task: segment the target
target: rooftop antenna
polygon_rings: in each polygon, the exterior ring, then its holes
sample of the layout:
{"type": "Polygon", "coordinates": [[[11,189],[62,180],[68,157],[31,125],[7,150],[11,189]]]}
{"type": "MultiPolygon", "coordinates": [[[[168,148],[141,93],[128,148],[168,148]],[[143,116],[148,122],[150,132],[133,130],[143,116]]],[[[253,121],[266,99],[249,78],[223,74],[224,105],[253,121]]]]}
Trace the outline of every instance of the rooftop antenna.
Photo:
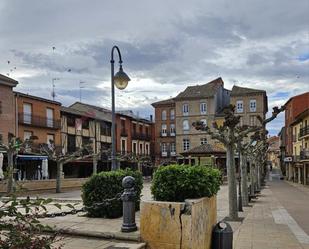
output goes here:
{"type": "Polygon", "coordinates": [[[85,88],[83,85],[84,84],[87,82],[81,81],[79,82],[80,94],[80,102],[82,102],[82,89],[85,88]]]}
{"type": "Polygon", "coordinates": [[[60,80],[60,78],[52,78],[52,91],[51,96],[53,97],[53,101],[55,101],[56,94],[55,91],[55,82],[56,80],[60,80]]]}

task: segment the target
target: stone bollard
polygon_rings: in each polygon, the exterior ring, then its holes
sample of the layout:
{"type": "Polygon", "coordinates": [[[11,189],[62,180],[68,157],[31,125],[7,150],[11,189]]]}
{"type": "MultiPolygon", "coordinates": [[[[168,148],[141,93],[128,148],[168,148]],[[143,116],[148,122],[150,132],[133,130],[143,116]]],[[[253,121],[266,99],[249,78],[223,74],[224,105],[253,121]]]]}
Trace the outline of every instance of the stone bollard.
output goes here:
{"type": "Polygon", "coordinates": [[[124,190],[123,195],[122,193],[121,198],[123,202],[123,223],[121,229],[122,232],[132,232],[137,230],[137,227],[135,221],[135,207],[136,193],[134,189],[135,185],[135,179],[131,176],[127,176],[123,178],[122,183],[124,190]]]}

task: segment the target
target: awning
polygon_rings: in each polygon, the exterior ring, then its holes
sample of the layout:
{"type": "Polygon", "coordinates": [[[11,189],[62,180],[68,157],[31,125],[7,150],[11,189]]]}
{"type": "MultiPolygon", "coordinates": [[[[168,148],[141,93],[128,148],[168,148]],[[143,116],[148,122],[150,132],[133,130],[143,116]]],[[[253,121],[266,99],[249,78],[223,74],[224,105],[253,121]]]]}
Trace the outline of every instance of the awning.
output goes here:
{"type": "Polygon", "coordinates": [[[17,155],[17,159],[24,160],[41,160],[48,159],[48,157],[47,156],[35,155],[17,155]]]}

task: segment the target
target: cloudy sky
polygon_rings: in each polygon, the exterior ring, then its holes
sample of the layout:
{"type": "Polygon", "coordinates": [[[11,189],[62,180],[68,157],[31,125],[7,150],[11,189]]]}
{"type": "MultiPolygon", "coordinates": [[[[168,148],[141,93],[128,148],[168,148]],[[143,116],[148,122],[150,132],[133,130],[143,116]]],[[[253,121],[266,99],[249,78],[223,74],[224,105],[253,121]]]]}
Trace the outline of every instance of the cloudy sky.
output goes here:
{"type": "MultiPolygon", "coordinates": [[[[106,107],[110,107],[110,51],[113,45],[118,45],[122,53],[124,69],[132,79],[127,89],[116,93],[117,109],[132,109],[142,116],[152,114],[151,103],[175,95],[189,85],[202,84],[220,76],[224,79],[226,89],[231,89],[233,84],[267,90],[270,107],[283,104],[289,97],[309,90],[309,0],[215,0],[192,0],[188,1],[164,0],[132,0],[128,1],[112,0],[93,0],[89,1],[75,0],[0,0],[0,72],[18,80],[19,84],[16,90],[51,99],[52,79],[55,78],[56,99],[65,105],[69,105],[80,99],[80,84],[82,88],[82,101],[106,107]]],[[[272,134],[277,134],[283,123],[283,114],[267,127],[272,134]]]]}

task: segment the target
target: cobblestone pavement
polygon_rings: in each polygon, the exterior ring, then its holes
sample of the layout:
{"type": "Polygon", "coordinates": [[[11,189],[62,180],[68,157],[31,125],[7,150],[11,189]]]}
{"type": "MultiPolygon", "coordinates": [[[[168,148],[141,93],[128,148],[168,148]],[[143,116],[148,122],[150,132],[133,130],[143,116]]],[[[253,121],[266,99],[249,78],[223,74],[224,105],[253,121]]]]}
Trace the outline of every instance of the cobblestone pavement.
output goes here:
{"type": "Polygon", "coordinates": [[[260,196],[249,212],[246,218],[234,235],[234,248],[239,249],[309,249],[309,237],[279,201],[272,190],[272,179],[268,186],[262,191],[260,196]]]}

